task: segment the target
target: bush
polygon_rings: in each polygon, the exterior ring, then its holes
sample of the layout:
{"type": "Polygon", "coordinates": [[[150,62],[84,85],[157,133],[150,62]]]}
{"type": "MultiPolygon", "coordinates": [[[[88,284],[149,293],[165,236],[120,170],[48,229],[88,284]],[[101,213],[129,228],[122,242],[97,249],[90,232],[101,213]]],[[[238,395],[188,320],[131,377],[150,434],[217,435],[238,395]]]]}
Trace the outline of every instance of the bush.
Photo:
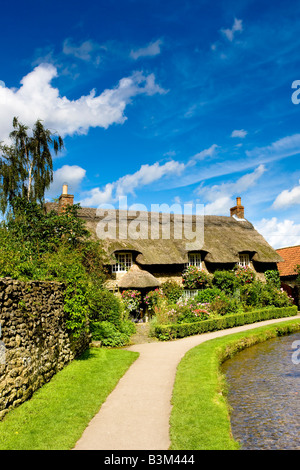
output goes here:
{"type": "Polygon", "coordinates": [[[182,277],[182,281],[185,288],[190,289],[197,289],[209,287],[211,284],[211,275],[210,275],[206,272],[195,266],[188,266],[183,273],[182,277]]]}
{"type": "Polygon", "coordinates": [[[275,288],[273,282],[271,285],[270,283],[264,284],[259,281],[254,281],[252,284],[246,285],[240,288],[240,294],[242,303],[246,306],[255,307],[264,307],[268,306],[281,307],[286,307],[292,305],[293,302],[286,292],[281,289],[275,288]]]}
{"type": "Polygon", "coordinates": [[[196,322],[200,320],[204,320],[208,318],[210,314],[208,310],[202,307],[202,305],[198,305],[195,303],[189,303],[191,304],[185,306],[179,307],[178,312],[178,316],[177,323],[185,323],[196,322]]]}
{"type": "Polygon", "coordinates": [[[118,329],[115,325],[107,321],[103,321],[101,322],[93,322],[91,325],[91,331],[93,340],[100,341],[102,346],[109,347],[120,347],[124,346],[128,343],[131,333],[128,328],[127,324],[123,327],[123,331],[118,329]]]}
{"type": "Polygon", "coordinates": [[[237,284],[240,286],[245,285],[243,284],[248,284],[252,283],[255,279],[255,274],[253,270],[248,266],[236,266],[233,271],[237,280],[237,284]]]}
{"type": "Polygon", "coordinates": [[[152,314],[155,312],[155,307],[157,307],[164,296],[164,295],[161,289],[156,289],[147,293],[144,298],[144,301],[146,304],[149,312],[152,314]]]}
{"type": "Polygon", "coordinates": [[[89,292],[89,301],[90,311],[89,316],[92,321],[101,322],[106,321],[111,323],[116,326],[120,326],[122,319],[122,308],[121,303],[119,299],[115,294],[111,292],[106,289],[102,289],[90,287],[89,292]]]}
{"type": "Polygon", "coordinates": [[[124,290],[121,295],[122,300],[127,311],[130,312],[138,311],[140,307],[141,301],[141,292],[137,290],[124,290]]]}
{"type": "Polygon", "coordinates": [[[183,294],[184,290],[182,286],[177,283],[176,281],[170,281],[172,280],[164,282],[161,286],[161,290],[168,300],[169,304],[174,304],[180,299],[183,294]]]}
{"type": "Polygon", "coordinates": [[[215,297],[210,304],[210,308],[212,312],[218,315],[224,315],[228,314],[235,313],[237,312],[239,308],[239,304],[237,300],[235,298],[226,296],[223,292],[221,294],[215,297]]]}
{"type": "Polygon", "coordinates": [[[217,287],[211,287],[213,288],[202,289],[204,290],[199,290],[194,299],[196,302],[205,303],[209,303],[222,293],[221,289],[220,289],[217,287]]]}
{"type": "Polygon", "coordinates": [[[214,286],[228,295],[232,295],[238,286],[238,281],[236,276],[234,272],[232,271],[226,271],[218,270],[214,272],[212,282],[213,286],[214,286]]]}
{"type": "Polygon", "coordinates": [[[267,284],[268,284],[275,288],[280,289],[281,285],[279,271],[275,270],[268,270],[264,273],[267,284]]]}

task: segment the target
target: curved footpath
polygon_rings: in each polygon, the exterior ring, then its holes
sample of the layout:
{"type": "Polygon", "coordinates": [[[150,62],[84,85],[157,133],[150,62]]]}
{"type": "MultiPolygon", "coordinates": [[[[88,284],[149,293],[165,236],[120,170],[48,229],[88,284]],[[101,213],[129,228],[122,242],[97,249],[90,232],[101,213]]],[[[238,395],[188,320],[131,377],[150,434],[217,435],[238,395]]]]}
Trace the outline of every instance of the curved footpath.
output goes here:
{"type": "Polygon", "coordinates": [[[169,419],[171,411],[171,400],[177,365],[188,350],[208,340],[242,331],[254,329],[265,325],[300,318],[298,316],[265,321],[252,324],[184,338],[167,342],[157,342],[140,344],[128,347],[127,350],[136,351],[141,354],[120,380],[99,411],[92,420],[75,446],[73,450],[168,450],[170,445],[169,434],[169,419]]]}

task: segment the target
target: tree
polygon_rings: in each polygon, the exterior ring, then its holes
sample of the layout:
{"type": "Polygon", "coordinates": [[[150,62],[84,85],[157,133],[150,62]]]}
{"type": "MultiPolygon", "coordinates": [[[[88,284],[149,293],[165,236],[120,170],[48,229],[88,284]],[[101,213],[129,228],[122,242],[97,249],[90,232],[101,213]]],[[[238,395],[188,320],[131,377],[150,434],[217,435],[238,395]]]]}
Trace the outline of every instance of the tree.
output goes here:
{"type": "Polygon", "coordinates": [[[24,198],[29,202],[38,201],[42,203],[44,199],[45,190],[48,189],[53,179],[53,170],[51,148],[52,147],[55,154],[64,147],[62,138],[44,127],[41,120],[37,120],[33,127],[31,135],[29,135],[29,127],[24,125],[18,121],[18,118],[14,117],[13,122],[13,131],[9,134],[13,144],[10,146],[0,144],[1,159],[0,162],[0,208],[4,214],[8,207],[14,209],[14,201],[18,198],[24,198]]]}

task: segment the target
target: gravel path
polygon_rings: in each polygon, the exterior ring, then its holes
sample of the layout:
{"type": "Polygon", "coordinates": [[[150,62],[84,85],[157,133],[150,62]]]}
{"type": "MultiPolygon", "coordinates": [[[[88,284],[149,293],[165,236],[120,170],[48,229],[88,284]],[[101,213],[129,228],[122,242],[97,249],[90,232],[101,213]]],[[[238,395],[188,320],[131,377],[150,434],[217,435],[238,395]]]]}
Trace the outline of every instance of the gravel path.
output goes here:
{"type": "Polygon", "coordinates": [[[300,317],[299,316],[287,318],[265,321],[253,324],[185,338],[167,342],[153,342],[133,345],[125,349],[139,352],[140,356],[131,366],[108,397],[98,413],[91,421],[74,448],[76,450],[168,450],[170,445],[169,434],[169,419],[171,411],[171,398],[177,365],[188,350],[207,340],[266,325],[300,317]]]}

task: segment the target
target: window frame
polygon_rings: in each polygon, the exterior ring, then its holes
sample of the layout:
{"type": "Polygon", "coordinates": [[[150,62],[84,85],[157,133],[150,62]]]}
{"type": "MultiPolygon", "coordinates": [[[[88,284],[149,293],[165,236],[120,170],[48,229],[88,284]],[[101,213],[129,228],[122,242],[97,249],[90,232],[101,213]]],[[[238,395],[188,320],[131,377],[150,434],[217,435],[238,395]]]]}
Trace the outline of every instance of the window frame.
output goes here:
{"type": "Polygon", "coordinates": [[[116,263],[112,265],[112,272],[115,273],[119,273],[123,272],[124,273],[128,271],[131,267],[133,265],[133,261],[132,252],[127,251],[129,252],[119,252],[114,254],[114,255],[116,259],[116,263]],[[121,262],[120,257],[124,257],[122,261],[121,262]]]}
{"type": "Polygon", "coordinates": [[[201,269],[202,269],[202,257],[200,252],[189,252],[188,255],[188,261],[185,265],[185,267],[191,266],[195,266],[201,269]],[[196,257],[196,261],[196,262],[191,260],[194,258],[195,259],[196,257]],[[200,261],[198,260],[197,259],[198,258],[200,258],[200,261]]]}
{"type": "Polygon", "coordinates": [[[241,268],[242,267],[250,266],[250,258],[249,253],[239,253],[239,260],[238,264],[241,268]]]}

